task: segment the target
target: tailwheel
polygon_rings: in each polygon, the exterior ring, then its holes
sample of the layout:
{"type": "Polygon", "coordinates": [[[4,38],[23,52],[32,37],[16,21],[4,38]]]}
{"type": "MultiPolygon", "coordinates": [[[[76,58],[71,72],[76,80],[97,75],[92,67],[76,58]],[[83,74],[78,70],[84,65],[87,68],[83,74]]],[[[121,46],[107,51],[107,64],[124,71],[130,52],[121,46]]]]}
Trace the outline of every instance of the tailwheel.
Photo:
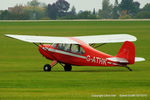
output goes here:
{"type": "Polygon", "coordinates": [[[47,72],[51,71],[51,66],[49,64],[45,64],[43,68],[44,71],[47,72]]]}
{"type": "Polygon", "coordinates": [[[66,71],[71,71],[72,70],[72,66],[68,64],[65,64],[64,69],[66,71]]]}
{"type": "Polygon", "coordinates": [[[129,71],[133,71],[130,67],[126,66],[125,66],[129,71]]]}

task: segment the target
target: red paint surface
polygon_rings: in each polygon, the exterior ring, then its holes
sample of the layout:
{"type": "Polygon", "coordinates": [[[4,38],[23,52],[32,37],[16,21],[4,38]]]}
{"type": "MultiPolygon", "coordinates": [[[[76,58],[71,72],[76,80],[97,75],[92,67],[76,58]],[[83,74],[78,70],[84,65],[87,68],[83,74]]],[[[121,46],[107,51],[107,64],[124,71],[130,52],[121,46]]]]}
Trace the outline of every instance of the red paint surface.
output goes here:
{"type": "Polygon", "coordinates": [[[60,62],[67,64],[73,65],[86,66],[121,66],[118,62],[114,62],[106,59],[108,58],[115,57],[124,58],[128,60],[129,62],[129,64],[134,64],[135,54],[135,48],[133,43],[131,42],[126,41],[123,45],[120,50],[116,56],[112,56],[108,54],[104,53],[93,48],[87,44],[82,41],[75,38],[68,37],[71,39],[79,43],[80,43],[80,45],[85,51],[84,55],[80,54],[73,53],[69,51],[68,52],[66,51],[60,50],[49,45],[41,45],[39,46],[39,50],[42,55],[48,59],[55,61],[60,62]],[[71,54],[84,57],[84,58],[77,57],[70,55],[71,54]],[[69,53],[69,55],[68,55],[61,53],[60,52],[69,53]],[[52,50],[56,51],[54,50],[60,51],[58,52],[60,53],[51,51],[52,50]],[[48,49],[43,49],[43,47],[46,48],[48,49]],[[49,49],[51,50],[48,50],[49,49]]]}

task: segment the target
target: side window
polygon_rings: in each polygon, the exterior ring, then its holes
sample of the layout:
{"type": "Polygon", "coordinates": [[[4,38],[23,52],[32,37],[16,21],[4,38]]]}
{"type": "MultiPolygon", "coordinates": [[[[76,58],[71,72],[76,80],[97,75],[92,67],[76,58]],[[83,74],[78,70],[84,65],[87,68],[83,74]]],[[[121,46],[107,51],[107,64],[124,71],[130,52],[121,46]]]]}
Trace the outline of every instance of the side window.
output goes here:
{"type": "Polygon", "coordinates": [[[57,49],[58,49],[66,51],[70,51],[70,44],[58,44],[57,49]]]}
{"type": "Polygon", "coordinates": [[[64,48],[64,44],[58,44],[57,49],[64,50],[65,46],[64,48]]]}
{"type": "Polygon", "coordinates": [[[76,45],[72,44],[71,48],[71,52],[76,53],[78,53],[80,51],[79,46],[80,45],[76,45]]]}
{"type": "Polygon", "coordinates": [[[83,48],[81,46],[80,48],[80,54],[84,54],[85,52],[83,48]]]}
{"type": "Polygon", "coordinates": [[[66,51],[70,51],[70,44],[65,44],[65,46],[64,50],[66,51]]]}
{"type": "Polygon", "coordinates": [[[85,52],[83,48],[81,47],[79,46],[81,45],[72,44],[71,51],[71,52],[80,54],[84,54],[85,52]]]}

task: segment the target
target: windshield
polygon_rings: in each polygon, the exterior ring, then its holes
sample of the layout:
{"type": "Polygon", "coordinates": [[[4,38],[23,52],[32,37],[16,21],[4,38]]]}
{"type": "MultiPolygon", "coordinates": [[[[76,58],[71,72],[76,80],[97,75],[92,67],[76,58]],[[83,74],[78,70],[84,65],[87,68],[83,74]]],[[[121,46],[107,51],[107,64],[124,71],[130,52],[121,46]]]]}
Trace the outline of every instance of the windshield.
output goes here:
{"type": "Polygon", "coordinates": [[[54,44],[53,42],[52,47],[55,48],[57,44],[55,42],[54,44]]]}

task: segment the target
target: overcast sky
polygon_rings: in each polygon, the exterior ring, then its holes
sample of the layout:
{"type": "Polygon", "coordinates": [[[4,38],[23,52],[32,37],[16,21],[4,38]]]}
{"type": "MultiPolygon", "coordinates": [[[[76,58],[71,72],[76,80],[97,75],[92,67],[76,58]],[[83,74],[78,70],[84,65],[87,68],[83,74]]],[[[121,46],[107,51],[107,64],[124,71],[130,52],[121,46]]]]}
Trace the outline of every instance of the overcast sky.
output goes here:
{"type": "MultiPolygon", "coordinates": [[[[102,0],[65,0],[68,1],[70,4],[72,8],[73,4],[75,6],[77,11],[82,10],[93,10],[94,7],[96,10],[97,10],[101,8],[102,6],[102,0]]],[[[8,9],[8,7],[12,7],[16,5],[17,4],[25,4],[29,1],[32,1],[30,0],[0,0],[0,10],[8,9]]],[[[141,3],[141,7],[143,7],[146,3],[150,3],[150,0],[135,0],[133,1],[137,1],[141,3]]],[[[38,1],[46,3],[46,4],[56,2],[56,0],[38,0],[38,1]]],[[[111,3],[114,4],[114,1],[116,0],[110,0],[111,3]]],[[[120,1],[122,0],[118,0],[120,1]]]]}

